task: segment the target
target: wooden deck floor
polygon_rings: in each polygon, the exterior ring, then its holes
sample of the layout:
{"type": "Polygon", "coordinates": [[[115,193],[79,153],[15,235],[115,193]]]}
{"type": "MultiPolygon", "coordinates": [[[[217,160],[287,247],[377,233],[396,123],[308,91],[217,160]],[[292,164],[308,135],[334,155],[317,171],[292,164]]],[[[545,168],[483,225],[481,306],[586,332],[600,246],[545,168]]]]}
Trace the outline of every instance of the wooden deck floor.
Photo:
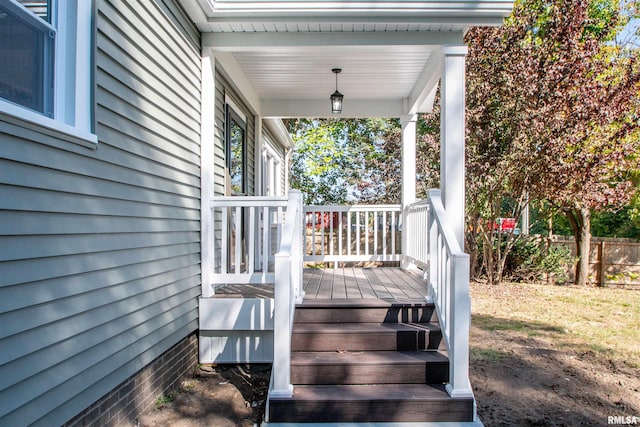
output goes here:
{"type": "Polygon", "coordinates": [[[426,283],[416,273],[393,267],[365,268],[358,268],[347,267],[336,269],[304,269],[304,280],[305,300],[312,299],[367,299],[371,298],[382,299],[423,299],[427,293],[426,283]]]}
{"type": "MultiPolygon", "coordinates": [[[[366,299],[407,300],[424,299],[427,294],[427,287],[426,283],[417,272],[403,270],[395,267],[362,268],[350,267],[335,269],[331,268],[321,269],[304,269],[303,282],[305,294],[305,300],[315,300],[326,299],[330,300],[347,299],[366,299]]],[[[230,285],[216,289],[216,297],[273,298],[273,285],[230,285]]]]}

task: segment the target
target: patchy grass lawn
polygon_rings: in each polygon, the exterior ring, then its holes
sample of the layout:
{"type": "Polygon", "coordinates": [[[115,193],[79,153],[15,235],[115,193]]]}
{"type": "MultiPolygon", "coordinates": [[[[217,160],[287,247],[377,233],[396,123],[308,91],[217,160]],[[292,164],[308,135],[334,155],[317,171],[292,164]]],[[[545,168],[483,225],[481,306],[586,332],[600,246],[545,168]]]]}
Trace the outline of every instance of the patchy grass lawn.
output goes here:
{"type": "Polygon", "coordinates": [[[607,425],[608,416],[640,416],[640,291],[588,287],[582,288],[524,284],[507,284],[496,286],[472,284],[471,378],[476,393],[479,414],[487,426],[500,425],[523,425],[540,426],[607,425]]]}

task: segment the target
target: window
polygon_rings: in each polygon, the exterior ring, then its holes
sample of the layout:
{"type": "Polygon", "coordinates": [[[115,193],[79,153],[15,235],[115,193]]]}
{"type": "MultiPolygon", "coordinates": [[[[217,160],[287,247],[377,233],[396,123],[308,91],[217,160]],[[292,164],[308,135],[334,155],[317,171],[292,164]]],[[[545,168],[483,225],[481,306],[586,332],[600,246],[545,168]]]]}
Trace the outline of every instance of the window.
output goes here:
{"type": "Polygon", "coordinates": [[[95,145],[97,138],[92,132],[93,122],[92,60],[93,44],[93,9],[92,0],[50,0],[38,1],[16,0],[0,0],[0,90],[0,119],[8,117],[19,120],[21,125],[86,145],[95,145]]]}
{"type": "Polygon", "coordinates": [[[3,1],[0,5],[0,39],[4,41],[0,46],[0,50],[3,60],[3,64],[0,68],[0,97],[53,118],[53,61],[54,43],[56,31],[48,22],[50,6],[45,3],[39,10],[41,17],[36,16],[36,14],[11,2],[3,1]]]}
{"type": "Polygon", "coordinates": [[[229,172],[230,190],[232,195],[247,195],[247,166],[246,139],[246,125],[244,120],[234,110],[231,106],[227,104],[226,148],[227,166],[229,172]]]}
{"type": "Polygon", "coordinates": [[[267,196],[281,196],[282,194],[281,182],[282,166],[274,150],[269,147],[263,149],[262,158],[262,169],[263,173],[262,177],[263,187],[263,194],[267,196]]]}
{"type": "MultiPolygon", "coordinates": [[[[227,178],[229,187],[227,191],[233,196],[247,195],[247,181],[246,120],[233,108],[230,99],[226,105],[226,130],[225,135],[227,178]]],[[[227,234],[229,252],[227,261],[228,271],[235,271],[237,266],[241,272],[247,272],[248,259],[246,239],[246,231],[249,227],[248,222],[249,218],[244,208],[238,215],[236,209],[232,210],[230,221],[232,225],[227,234]],[[237,236],[239,232],[240,247],[237,247],[237,236]]]]}

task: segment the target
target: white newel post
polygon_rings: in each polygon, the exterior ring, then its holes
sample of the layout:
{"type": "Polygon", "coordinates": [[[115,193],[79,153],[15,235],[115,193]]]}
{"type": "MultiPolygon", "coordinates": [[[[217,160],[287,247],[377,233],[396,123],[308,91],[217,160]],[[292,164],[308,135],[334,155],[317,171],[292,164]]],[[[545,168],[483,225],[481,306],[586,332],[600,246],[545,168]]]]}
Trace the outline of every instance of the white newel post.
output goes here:
{"type": "Polygon", "coordinates": [[[405,269],[410,267],[410,263],[405,259],[408,252],[408,241],[409,237],[407,215],[406,208],[416,201],[416,127],[417,115],[411,115],[401,118],[402,132],[402,223],[403,227],[402,238],[402,260],[401,267],[405,269]]]}
{"type": "Polygon", "coordinates": [[[290,342],[291,330],[289,305],[291,300],[291,293],[290,280],[291,276],[290,261],[288,254],[279,253],[275,255],[275,286],[274,335],[273,386],[271,393],[271,397],[284,398],[292,397],[293,389],[290,378],[290,342]]]}
{"type": "Polygon", "coordinates": [[[443,49],[444,57],[441,81],[441,186],[443,203],[455,235],[461,248],[464,249],[465,197],[465,58],[468,50],[466,46],[445,46],[443,49]]]}
{"type": "Polygon", "coordinates": [[[290,398],[293,394],[293,387],[290,374],[291,338],[292,326],[295,309],[295,300],[302,297],[302,236],[302,195],[298,190],[289,191],[287,207],[279,252],[275,256],[274,337],[273,386],[270,392],[271,397],[280,398],[290,398]]]}
{"type": "Polygon", "coordinates": [[[469,290],[469,258],[467,254],[456,254],[453,261],[454,268],[451,279],[451,293],[449,301],[450,323],[449,353],[450,361],[450,382],[446,386],[447,391],[451,397],[474,397],[469,380],[469,335],[471,319],[471,306],[469,290]]]}

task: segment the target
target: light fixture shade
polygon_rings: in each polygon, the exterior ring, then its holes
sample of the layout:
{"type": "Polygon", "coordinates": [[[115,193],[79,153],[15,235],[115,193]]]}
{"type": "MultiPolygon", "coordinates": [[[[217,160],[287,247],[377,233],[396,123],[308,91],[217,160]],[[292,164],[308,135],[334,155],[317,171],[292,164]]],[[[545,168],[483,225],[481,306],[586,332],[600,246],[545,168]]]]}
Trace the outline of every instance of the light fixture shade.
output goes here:
{"type": "Polygon", "coordinates": [[[342,111],[342,107],[343,95],[337,90],[330,96],[332,113],[335,114],[340,114],[342,111]]]}
{"type": "Polygon", "coordinates": [[[344,96],[338,90],[338,74],[342,72],[342,68],[334,68],[330,71],[335,74],[336,84],[336,88],[334,93],[330,96],[332,113],[335,114],[340,114],[342,111],[342,104],[344,96]]]}

